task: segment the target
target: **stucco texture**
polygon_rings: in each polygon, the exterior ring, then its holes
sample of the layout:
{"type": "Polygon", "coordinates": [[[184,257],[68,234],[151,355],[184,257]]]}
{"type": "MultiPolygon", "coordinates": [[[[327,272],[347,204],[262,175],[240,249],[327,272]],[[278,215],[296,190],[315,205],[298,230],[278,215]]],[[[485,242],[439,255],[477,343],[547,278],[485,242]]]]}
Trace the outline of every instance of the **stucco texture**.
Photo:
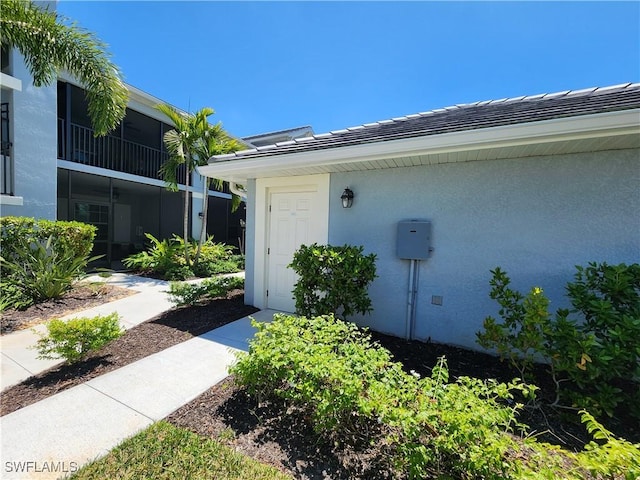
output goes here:
{"type": "Polygon", "coordinates": [[[610,264],[639,262],[640,253],[640,152],[636,150],[620,150],[596,153],[437,165],[335,174],[331,176],[329,243],[338,245],[345,244],[364,245],[366,253],[376,253],[378,277],[369,289],[374,309],[372,314],[352,319],[379,331],[404,336],[408,294],[409,261],[395,258],[397,221],[414,219],[432,222],[432,254],[429,260],[421,261],[415,332],[415,337],[479,349],[474,337],[486,315],[497,315],[497,304],[488,297],[490,270],[500,265],[511,276],[513,286],[526,293],[532,286],[540,286],[550,298],[552,310],[569,305],[563,288],[573,277],[576,265],[585,265],[590,261],[605,261],[610,264]],[[339,196],[346,185],[356,193],[352,209],[342,209],[339,196]],[[433,295],[444,298],[441,306],[432,304],[433,295]]]}
{"type": "Polygon", "coordinates": [[[57,122],[57,108],[56,83],[42,87],[34,87],[29,73],[22,59],[14,52],[14,77],[22,79],[22,92],[13,92],[12,113],[13,146],[15,195],[23,198],[23,205],[2,205],[2,215],[26,216],[54,220],[56,215],[57,122]]]}

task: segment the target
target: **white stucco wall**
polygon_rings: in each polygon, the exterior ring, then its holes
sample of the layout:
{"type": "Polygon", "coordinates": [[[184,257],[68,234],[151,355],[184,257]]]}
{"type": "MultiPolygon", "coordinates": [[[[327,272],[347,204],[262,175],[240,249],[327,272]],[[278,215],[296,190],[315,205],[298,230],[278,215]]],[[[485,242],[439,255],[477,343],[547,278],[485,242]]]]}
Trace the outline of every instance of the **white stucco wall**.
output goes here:
{"type": "Polygon", "coordinates": [[[57,95],[56,82],[47,87],[34,87],[29,73],[21,56],[15,50],[12,54],[12,76],[22,80],[22,91],[14,91],[11,103],[11,128],[13,139],[12,155],[14,159],[14,173],[15,197],[22,197],[22,205],[13,205],[3,202],[0,206],[2,215],[27,216],[54,220],[56,216],[56,203],[57,121],[57,95]]]}
{"type": "Polygon", "coordinates": [[[596,153],[522,159],[463,163],[336,174],[331,176],[329,242],[336,245],[345,244],[364,245],[366,253],[376,253],[378,276],[370,288],[374,310],[372,314],[353,320],[379,331],[404,337],[409,269],[409,261],[397,259],[395,253],[397,221],[419,219],[432,221],[433,254],[429,260],[421,262],[415,337],[476,348],[475,335],[487,315],[497,315],[497,304],[488,297],[490,269],[500,265],[511,276],[514,287],[524,292],[534,285],[541,286],[552,300],[551,310],[568,305],[563,288],[573,277],[575,265],[595,261],[632,263],[640,261],[640,154],[637,149],[596,153]],[[342,209],[339,196],[347,184],[356,193],[352,209],[342,209]],[[432,295],[443,296],[442,307],[431,303],[432,295]]]}

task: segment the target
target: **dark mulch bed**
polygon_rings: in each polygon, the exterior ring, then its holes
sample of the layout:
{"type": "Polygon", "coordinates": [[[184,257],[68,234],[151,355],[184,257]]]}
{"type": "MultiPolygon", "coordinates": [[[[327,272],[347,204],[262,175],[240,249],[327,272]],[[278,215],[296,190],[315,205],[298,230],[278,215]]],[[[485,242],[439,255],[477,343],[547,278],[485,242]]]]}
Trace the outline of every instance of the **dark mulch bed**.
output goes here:
{"type": "Polygon", "coordinates": [[[31,327],[50,319],[63,316],[139,293],[133,290],[112,285],[99,283],[81,283],[76,285],[69,291],[65,293],[59,298],[42,302],[23,310],[10,309],[3,312],[0,317],[0,333],[5,334],[31,327]]]}
{"type": "MultiPolygon", "coordinates": [[[[259,403],[229,378],[167,417],[170,422],[200,434],[223,441],[239,451],[287,472],[300,479],[321,479],[386,478],[388,471],[379,463],[385,459],[376,445],[362,451],[347,450],[321,441],[314,435],[304,417],[280,403],[268,402],[259,403]]],[[[234,320],[253,313],[256,309],[243,304],[242,291],[234,291],[226,298],[217,299],[206,306],[185,307],[172,310],[130,330],[123,336],[77,365],[66,365],[44,372],[2,392],[0,414],[5,415],[22,407],[234,320]]],[[[451,377],[464,375],[508,381],[518,376],[509,366],[492,356],[459,348],[431,343],[411,342],[373,332],[374,339],[392,352],[397,360],[403,363],[407,371],[413,370],[424,376],[429,375],[438,358],[444,355],[447,359],[451,377]]],[[[536,433],[549,432],[540,435],[541,440],[579,449],[588,438],[583,427],[569,420],[569,416],[561,411],[526,409],[521,419],[536,433]]],[[[606,424],[613,432],[634,442],[640,442],[640,425],[622,412],[606,424]]],[[[541,375],[539,384],[543,389],[550,388],[541,375]]]]}
{"type": "Polygon", "coordinates": [[[129,330],[121,337],[99,350],[91,353],[81,362],[71,365],[64,364],[41,373],[3,391],[0,407],[0,415],[5,415],[57,393],[172,346],[225,324],[256,312],[256,308],[244,304],[242,290],[234,290],[225,298],[216,299],[206,305],[173,309],[129,330]]]}
{"type": "MultiPolygon", "coordinates": [[[[224,442],[242,453],[274,466],[298,479],[370,479],[387,478],[390,471],[380,464],[382,455],[375,445],[363,451],[346,450],[319,440],[302,417],[279,402],[267,401],[259,402],[250,396],[229,377],[171,415],[166,419],[175,425],[224,442]]],[[[403,363],[407,371],[413,370],[424,376],[429,375],[439,357],[446,356],[451,378],[459,376],[471,376],[509,381],[518,375],[494,356],[450,346],[399,339],[373,332],[372,337],[393,353],[395,358],[403,363]]],[[[531,427],[531,433],[538,435],[539,440],[560,445],[566,448],[580,450],[589,438],[584,428],[575,422],[576,414],[553,410],[536,408],[523,410],[521,420],[531,427]]],[[[640,442],[640,429],[638,422],[622,413],[605,424],[617,434],[635,442],[640,442]]],[[[541,375],[539,383],[544,383],[541,375]]],[[[552,388],[547,384],[542,388],[552,388]]]]}
{"type": "MultiPolygon", "coordinates": [[[[450,374],[454,378],[461,376],[466,376],[484,379],[495,379],[501,382],[509,382],[521,375],[507,363],[494,356],[462,348],[429,342],[406,341],[402,339],[380,334],[374,332],[372,336],[386,348],[390,350],[396,359],[402,363],[407,371],[414,370],[424,377],[430,375],[431,368],[441,356],[445,356],[450,374]]],[[[536,394],[540,400],[540,408],[524,408],[519,419],[530,427],[529,433],[537,436],[539,440],[577,450],[582,449],[585,443],[591,440],[583,425],[579,423],[577,411],[573,410],[550,408],[544,405],[552,403],[555,396],[555,388],[545,366],[538,364],[533,373],[532,383],[541,388],[536,394]]],[[[640,443],[640,423],[630,415],[625,407],[620,407],[613,418],[603,417],[597,419],[617,435],[636,443],[640,443]]]]}

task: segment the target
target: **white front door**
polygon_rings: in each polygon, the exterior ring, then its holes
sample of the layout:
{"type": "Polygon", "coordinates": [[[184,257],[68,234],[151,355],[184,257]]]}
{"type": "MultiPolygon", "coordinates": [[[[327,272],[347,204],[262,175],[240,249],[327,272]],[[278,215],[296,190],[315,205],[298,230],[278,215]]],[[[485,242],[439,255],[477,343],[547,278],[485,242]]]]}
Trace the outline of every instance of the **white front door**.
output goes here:
{"type": "Polygon", "coordinates": [[[297,192],[270,193],[269,198],[269,229],[267,249],[267,266],[268,270],[267,293],[267,308],[289,312],[295,312],[295,303],[292,292],[297,276],[293,270],[287,266],[292,262],[294,252],[303,244],[307,245],[316,242],[323,242],[323,238],[319,233],[320,229],[314,222],[314,208],[317,208],[317,191],[297,192]]]}

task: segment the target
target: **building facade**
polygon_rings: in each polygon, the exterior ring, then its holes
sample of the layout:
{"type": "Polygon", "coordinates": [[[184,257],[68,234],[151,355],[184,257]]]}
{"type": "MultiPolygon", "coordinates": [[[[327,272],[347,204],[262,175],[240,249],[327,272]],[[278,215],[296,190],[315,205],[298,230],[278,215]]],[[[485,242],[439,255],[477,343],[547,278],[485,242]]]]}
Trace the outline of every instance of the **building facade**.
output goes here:
{"type": "MultiPolygon", "coordinates": [[[[104,137],[95,137],[90,123],[83,88],[70,77],[61,75],[56,84],[36,88],[19,52],[3,50],[1,86],[2,138],[0,216],[24,216],[44,219],[75,220],[96,225],[97,231],[94,254],[104,255],[105,263],[111,265],[131,253],[141,250],[146,242],[145,232],[164,239],[182,233],[182,213],[185,191],[185,171],[179,177],[179,192],[168,192],[158,171],[167,158],[162,135],[173,128],[169,119],[154,108],[161,100],[129,85],[130,99],[125,117],[118,127],[104,137]]],[[[215,241],[239,245],[244,217],[244,204],[235,212],[231,212],[231,195],[228,189],[209,192],[208,231],[215,241]]],[[[202,220],[203,178],[195,172],[191,179],[191,196],[190,227],[192,236],[199,236],[202,220]]]]}

